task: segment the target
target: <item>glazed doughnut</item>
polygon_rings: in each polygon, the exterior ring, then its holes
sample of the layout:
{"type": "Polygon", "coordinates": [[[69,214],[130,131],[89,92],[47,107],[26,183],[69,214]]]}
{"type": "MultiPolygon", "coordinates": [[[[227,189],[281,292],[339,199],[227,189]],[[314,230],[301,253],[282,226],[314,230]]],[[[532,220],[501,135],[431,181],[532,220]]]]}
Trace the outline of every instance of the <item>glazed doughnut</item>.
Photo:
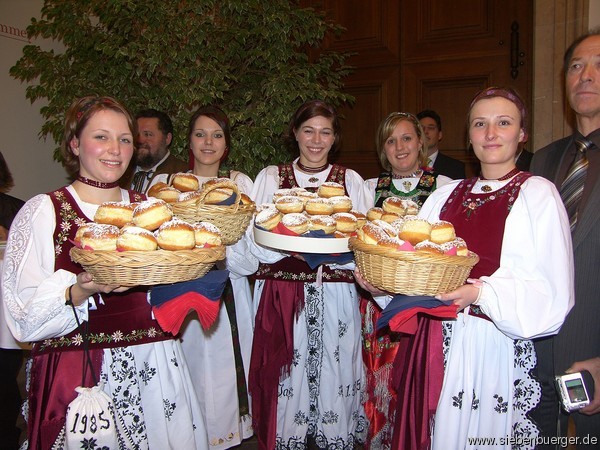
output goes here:
{"type": "Polygon", "coordinates": [[[383,221],[385,220],[377,219],[379,220],[374,220],[372,223],[378,226],[384,230],[388,236],[393,237],[398,237],[398,232],[395,227],[393,227],[390,223],[383,221]]]}
{"type": "Polygon", "coordinates": [[[94,216],[94,222],[104,224],[114,225],[120,228],[127,223],[132,221],[135,205],[130,203],[120,202],[105,202],[100,204],[94,216]]]}
{"type": "Polygon", "coordinates": [[[164,200],[153,198],[151,198],[140,203],[133,211],[133,221],[134,225],[153,231],[159,228],[163,223],[172,219],[173,215],[171,207],[164,200]]]}
{"type": "Polygon", "coordinates": [[[82,248],[89,248],[93,250],[107,250],[112,251],[116,250],[117,239],[119,235],[119,228],[114,225],[96,223],[87,227],[86,228],[81,235],[80,241],[82,248]]]}
{"type": "Polygon", "coordinates": [[[227,188],[216,188],[204,194],[204,197],[202,201],[205,204],[212,205],[216,205],[221,203],[231,198],[234,193],[233,189],[227,188]]]}
{"type": "Polygon", "coordinates": [[[317,192],[318,196],[325,198],[329,198],[337,196],[341,196],[345,195],[345,191],[344,187],[340,184],[336,182],[325,182],[319,186],[317,192]]]}
{"type": "Polygon", "coordinates": [[[405,215],[406,208],[404,204],[402,199],[398,197],[389,197],[384,200],[382,204],[382,208],[384,212],[394,213],[400,216],[405,215]]]}
{"type": "Polygon", "coordinates": [[[289,195],[280,197],[275,201],[275,205],[278,210],[283,214],[294,213],[301,213],[304,209],[304,203],[300,198],[296,196],[289,195]]]}
{"type": "Polygon", "coordinates": [[[388,236],[387,235],[384,230],[379,227],[371,222],[367,222],[362,228],[357,231],[357,235],[360,240],[367,244],[375,245],[381,240],[388,236]]]}
{"type": "Polygon", "coordinates": [[[154,196],[155,198],[163,200],[168,203],[174,203],[178,201],[181,193],[179,190],[171,186],[167,186],[158,190],[154,196]]]}
{"type": "Polygon", "coordinates": [[[339,213],[334,213],[332,216],[336,221],[337,230],[346,233],[351,233],[357,231],[358,222],[357,218],[353,215],[349,213],[345,212],[341,212],[339,213]]]}
{"type": "Polygon", "coordinates": [[[190,206],[197,205],[201,196],[200,191],[186,191],[188,192],[183,192],[179,194],[177,202],[178,206],[190,206]]]}
{"type": "Polygon", "coordinates": [[[380,207],[372,207],[367,211],[366,216],[368,220],[372,221],[377,219],[381,219],[382,216],[384,212],[382,208],[380,207]]]}
{"type": "Polygon", "coordinates": [[[427,253],[436,254],[444,254],[444,249],[440,245],[435,243],[428,240],[425,240],[420,242],[415,245],[415,251],[423,252],[427,253]]]}
{"type": "Polygon", "coordinates": [[[299,213],[289,213],[282,216],[281,222],[286,228],[295,233],[299,235],[306,233],[308,231],[310,223],[309,219],[303,214],[299,213]]]}
{"type": "Polygon", "coordinates": [[[330,197],[329,200],[333,206],[333,213],[344,212],[350,212],[352,209],[352,200],[347,195],[338,196],[330,197]]]}
{"type": "Polygon", "coordinates": [[[215,225],[209,222],[203,221],[202,222],[198,222],[193,225],[195,236],[195,243],[196,247],[213,246],[222,246],[222,241],[220,229],[215,225]]]}
{"type": "Polygon", "coordinates": [[[350,210],[349,213],[353,215],[357,218],[357,229],[361,228],[365,224],[367,220],[366,215],[359,211],[355,210],[350,210]]]}
{"type": "Polygon", "coordinates": [[[415,216],[405,216],[401,229],[399,233],[399,238],[409,242],[413,245],[415,245],[419,242],[429,239],[431,231],[431,225],[428,221],[415,216]]]}
{"type": "Polygon", "coordinates": [[[144,228],[133,226],[126,226],[121,231],[116,242],[116,249],[119,251],[155,251],[158,247],[156,238],[152,232],[144,228]]]}
{"type": "Polygon", "coordinates": [[[179,172],[173,175],[171,182],[171,186],[177,189],[182,192],[198,191],[200,187],[198,178],[192,173],[179,172]]]}
{"type": "Polygon", "coordinates": [[[264,229],[270,231],[276,227],[279,223],[281,221],[282,215],[277,209],[272,209],[263,209],[262,211],[258,212],[255,218],[255,224],[259,227],[264,229]]]}
{"type": "Polygon", "coordinates": [[[166,250],[176,251],[179,250],[188,250],[192,249],[196,246],[194,226],[178,218],[174,218],[163,223],[156,232],[156,239],[160,248],[166,250]]]}
{"type": "Polygon", "coordinates": [[[450,222],[446,221],[438,221],[431,224],[431,233],[430,240],[437,244],[442,244],[454,240],[456,237],[454,226],[450,222]]]}
{"type": "Polygon", "coordinates": [[[327,234],[333,233],[337,228],[336,220],[332,217],[328,215],[314,215],[310,217],[310,225],[309,230],[321,230],[327,234]]]}
{"type": "Polygon", "coordinates": [[[329,199],[317,197],[312,199],[307,200],[304,206],[306,212],[311,215],[328,215],[333,214],[334,208],[329,199]]]}
{"type": "Polygon", "coordinates": [[[166,187],[170,187],[166,183],[162,182],[157,182],[149,188],[147,192],[147,196],[152,197],[156,197],[157,192],[161,189],[166,187]]]}

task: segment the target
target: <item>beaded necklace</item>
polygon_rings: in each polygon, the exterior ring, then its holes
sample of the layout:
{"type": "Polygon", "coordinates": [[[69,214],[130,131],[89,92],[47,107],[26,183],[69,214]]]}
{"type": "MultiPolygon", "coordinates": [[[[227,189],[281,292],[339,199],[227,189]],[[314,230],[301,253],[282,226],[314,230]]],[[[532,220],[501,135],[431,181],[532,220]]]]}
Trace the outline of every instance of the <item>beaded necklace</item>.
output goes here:
{"type": "MultiPolygon", "coordinates": [[[[481,176],[479,178],[480,181],[504,181],[509,179],[521,171],[519,169],[515,167],[515,168],[503,176],[495,180],[491,179],[487,179],[481,176]]],[[[486,193],[490,193],[493,189],[492,187],[486,184],[485,184],[481,186],[481,190],[486,193]]]]}
{"type": "Polygon", "coordinates": [[[77,180],[84,184],[94,187],[102,189],[111,189],[116,187],[120,185],[118,181],[107,183],[89,179],[80,175],[77,178],[77,180]]]}

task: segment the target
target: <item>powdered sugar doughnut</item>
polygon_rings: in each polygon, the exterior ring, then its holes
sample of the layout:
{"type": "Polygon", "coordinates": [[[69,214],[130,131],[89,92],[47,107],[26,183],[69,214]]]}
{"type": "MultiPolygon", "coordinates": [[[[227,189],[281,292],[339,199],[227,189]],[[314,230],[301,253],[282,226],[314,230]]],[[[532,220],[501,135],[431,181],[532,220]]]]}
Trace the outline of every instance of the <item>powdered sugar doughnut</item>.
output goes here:
{"type": "Polygon", "coordinates": [[[299,235],[306,233],[308,231],[310,223],[308,218],[304,214],[298,213],[289,213],[282,216],[281,222],[285,227],[299,235]]]}
{"type": "Polygon", "coordinates": [[[133,210],[133,221],[134,225],[153,231],[159,228],[163,223],[172,219],[173,215],[172,209],[164,200],[153,198],[140,202],[140,204],[133,210]]]}

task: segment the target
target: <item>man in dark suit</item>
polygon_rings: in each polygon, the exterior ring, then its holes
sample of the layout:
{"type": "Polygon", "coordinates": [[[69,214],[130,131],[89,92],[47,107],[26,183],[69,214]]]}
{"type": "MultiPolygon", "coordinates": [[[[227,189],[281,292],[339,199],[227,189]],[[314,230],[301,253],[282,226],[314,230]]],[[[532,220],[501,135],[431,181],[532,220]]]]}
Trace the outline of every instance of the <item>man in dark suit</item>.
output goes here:
{"type": "Polygon", "coordinates": [[[137,146],[135,157],[135,165],[130,167],[121,180],[121,187],[130,188],[144,193],[150,185],[153,178],[158,174],[164,173],[168,174],[187,171],[188,167],[186,163],[171,154],[168,148],[171,143],[173,135],[173,125],[171,119],[163,112],[153,109],[147,109],[139,112],[136,116],[138,129],[137,146]]]}
{"type": "Polygon", "coordinates": [[[572,135],[554,142],[535,153],[531,165],[531,171],[554,182],[561,193],[571,221],[575,271],[575,305],[557,336],[536,342],[536,347],[543,392],[541,405],[534,413],[534,419],[541,425],[546,436],[556,436],[557,415],[561,425],[561,435],[566,436],[567,414],[558,412],[559,408],[552,376],[587,367],[595,376],[595,399],[593,404],[578,412],[571,414],[579,439],[586,437],[595,439],[595,444],[583,445],[580,440],[576,449],[600,449],[600,382],[598,371],[593,369],[600,359],[600,180],[600,28],[577,39],[569,48],[564,56],[565,91],[571,107],[576,115],[576,129],[572,135]],[[585,147],[580,143],[583,139],[587,140],[585,147]]]}
{"type": "Polygon", "coordinates": [[[417,114],[417,115],[425,134],[428,150],[429,166],[433,168],[435,173],[443,175],[453,179],[465,179],[465,163],[454,158],[448,156],[440,152],[438,146],[443,136],[442,131],[442,125],[440,116],[434,110],[424,110],[417,114]]]}

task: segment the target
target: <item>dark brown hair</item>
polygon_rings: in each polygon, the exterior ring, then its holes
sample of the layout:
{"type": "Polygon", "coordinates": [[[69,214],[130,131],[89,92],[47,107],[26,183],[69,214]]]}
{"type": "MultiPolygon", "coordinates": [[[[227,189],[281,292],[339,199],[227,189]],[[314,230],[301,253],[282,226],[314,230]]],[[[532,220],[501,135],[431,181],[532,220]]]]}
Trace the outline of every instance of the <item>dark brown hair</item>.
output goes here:
{"type": "Polygon", "coordinates": [[[335,139],[329,152],[328,156],[336,152],[339,148],[341,137],[341,127],[339,117],[334,107],[320,100],[312,100],[306,102],[299,107],[294,114],[289,124],[285,139],[286,143],[293,154],[297,155],[299,152],[299,147],[295,135],[295,131],[299,129],[304,122],[315,117],[321,116],[331,120],[335,139]]]}

